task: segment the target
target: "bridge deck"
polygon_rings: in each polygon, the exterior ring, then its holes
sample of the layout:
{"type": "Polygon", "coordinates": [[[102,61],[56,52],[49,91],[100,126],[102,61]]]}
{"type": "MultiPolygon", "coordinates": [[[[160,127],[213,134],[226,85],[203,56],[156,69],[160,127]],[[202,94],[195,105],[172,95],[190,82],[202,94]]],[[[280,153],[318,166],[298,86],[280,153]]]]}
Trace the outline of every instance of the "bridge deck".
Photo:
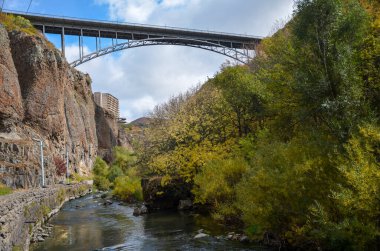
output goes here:
{"type": "Polygon", "coordinates": [[[60,17],[30,14],[27,14],[19,12],[13,12],[3,11],[6,13],[22,16],[30,20],[33,25],[38,29],[46,33],[66,35],[72,35],[94,37],[108,38],[130,40],[136,40],[160,38],[170,37],[171,38],[175,37],[188,38],[192,40],[205,41],[231,48],[238,49],[253,49],[252,45],[254,45],[260,42],[262,38],[261,37],[237,34],[187,29],[159,26],[112,22],[79,19],[66,17],[60,17]]]}

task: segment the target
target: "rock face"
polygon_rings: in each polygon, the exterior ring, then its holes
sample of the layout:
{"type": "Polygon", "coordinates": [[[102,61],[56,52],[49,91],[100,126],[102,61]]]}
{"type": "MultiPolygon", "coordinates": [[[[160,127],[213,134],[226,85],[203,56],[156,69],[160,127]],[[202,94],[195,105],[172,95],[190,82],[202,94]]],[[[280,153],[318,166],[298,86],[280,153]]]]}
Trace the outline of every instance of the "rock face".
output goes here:
{"type": "Polygon", "coordinates": [[[0,74],[1,72],[0,79],[0,120],[5,120],[6,118],[8,123],[22,119],[23,119],[24,110],[23,110],[20,87],[18,81],[18,76],[12,57],[11,51],[9,50],[10,44],[7,31],[4,29],[0,28],[0,74]]]}
{"type": "Polygon", "coordinates": [[[40,180],[40,152],[38,143],[32,139],[41,139],[44,143],[44,149],[46,177],[47,184],[57,183],[60,178],[56,175],[55,159],[65,159],[65,153],[68,152],[70,172],[88,173],[95,158],[98,147],[95,119],[95,104],[93,100],[91,88],[91,79],[86,75],[70,67],[59,51],[41,35],[30,35],[17,31],[8,32],[0,23],[0,148],[0,182],[14,188],[19,187],[26,188],[39,186],[40,180]]]}
{"type": "Polygon", "coordinates": [[[98,145],[99,149],[98,154],[104,159],[108,162],[112,162],[112,148],[117,145],[118,141],[117,139],[118,131],[118,127],[116,118],[110,113],[106,110],[101,108],[100,106],[96,105],[96,126],[98,141],[98,145]]]}

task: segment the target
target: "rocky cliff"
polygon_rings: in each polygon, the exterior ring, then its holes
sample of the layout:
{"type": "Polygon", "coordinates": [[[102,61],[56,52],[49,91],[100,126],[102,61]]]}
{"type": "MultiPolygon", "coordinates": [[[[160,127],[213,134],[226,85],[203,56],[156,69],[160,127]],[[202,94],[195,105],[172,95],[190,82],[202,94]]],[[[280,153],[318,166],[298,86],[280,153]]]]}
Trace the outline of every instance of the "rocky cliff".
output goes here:
{"type": "Polygon", "coordinates": [[[41,34],[30,35],[19,31],[7,31],[0,23],[0,164],[0,181],[10,187],[21,187],[26,188],[39,186],[40,180],[40,153],[38,143],[32,139],[41,139],[44,143],[46,178],[47,184],[55,183],[59,180],[54,162],[58,159],[65,159],[66,148],[68,153],[71,172],[87,173],[90,169],[98,148],[95,119],[95,105],[92,98],[91,79],[86,75],[70,67],[59,51],[52,46],[41,34]]]}

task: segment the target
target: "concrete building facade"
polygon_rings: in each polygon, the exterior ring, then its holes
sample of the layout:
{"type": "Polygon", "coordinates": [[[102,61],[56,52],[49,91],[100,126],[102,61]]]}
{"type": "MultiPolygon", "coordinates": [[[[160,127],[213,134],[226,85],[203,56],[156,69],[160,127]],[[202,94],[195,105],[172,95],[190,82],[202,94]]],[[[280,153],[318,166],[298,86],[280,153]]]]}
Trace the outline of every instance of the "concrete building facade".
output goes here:
{"type": "Polygon", "coordinates": [[[94,95],[94,100],[96,104],[103,108],[107,110],[117,118],[121,117],[120,116],[119,106],[119,102],[117,98],[112,95],[108,93],[95,92],[94,95]]]}

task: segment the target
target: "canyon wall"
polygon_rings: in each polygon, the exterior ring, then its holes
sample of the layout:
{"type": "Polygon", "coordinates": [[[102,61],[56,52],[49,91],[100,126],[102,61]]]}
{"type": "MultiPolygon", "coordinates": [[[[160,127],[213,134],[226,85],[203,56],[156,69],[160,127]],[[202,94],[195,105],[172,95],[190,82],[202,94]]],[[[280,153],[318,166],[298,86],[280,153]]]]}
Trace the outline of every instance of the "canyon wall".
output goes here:
{"type": "Polygon", "coordinates": [[[59,160],[65,160],[66,151],[68,152],[70,172],[76,172],[84,175],[88,173],[97,154],[98,144],[95,119],[95,104],[92,97],[91,80],[89,76],[71,68],[58,50],[40,34],[30,35],[23,32],[15,31],[8,32],[0,23],[0,164],[0,182],[14,188],[24,188],[35,187],[40,184],[40,149],[37,141],[32,139],[42,140],[44,144],[45,179],[48,185],[57,182],[64,177],[58,177],[55,162],[59,160]]]}

